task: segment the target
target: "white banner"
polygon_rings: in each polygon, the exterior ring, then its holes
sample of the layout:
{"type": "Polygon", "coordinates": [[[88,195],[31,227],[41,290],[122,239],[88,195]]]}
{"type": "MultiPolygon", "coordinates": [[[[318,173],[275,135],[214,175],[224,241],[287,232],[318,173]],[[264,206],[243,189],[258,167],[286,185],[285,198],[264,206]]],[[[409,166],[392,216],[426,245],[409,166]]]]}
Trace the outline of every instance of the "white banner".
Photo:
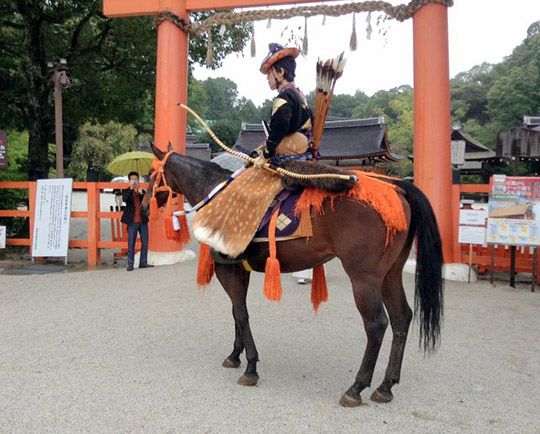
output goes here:
{"type": "Polygon", "coordinates": [[[37,180],[36,205],[34,223],[32,256],[37,257],[66,257],[68,249],[70,216],[71,210],[72,179],[56,179],[52,180],[37,180]]]}
{"type": "Polygon", "coordinates": [[[6,226],[0,226],[0,249],[5,249],[6,245],[6,226]]]}

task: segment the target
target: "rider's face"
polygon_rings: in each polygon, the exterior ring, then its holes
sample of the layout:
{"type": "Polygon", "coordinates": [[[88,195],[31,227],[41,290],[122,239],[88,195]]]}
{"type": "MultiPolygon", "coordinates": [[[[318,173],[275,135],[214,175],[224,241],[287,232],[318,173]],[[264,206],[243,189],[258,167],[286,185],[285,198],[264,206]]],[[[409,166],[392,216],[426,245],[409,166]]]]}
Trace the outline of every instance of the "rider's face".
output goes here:
{"type": "Polygon", "coordinates": [[[267,78],[269,86],[271,90],[276,90],[278,85],[278,82],[282,82],[284,78],[284,71],[282,70],[278,72],[275,68],[271,67],[267,75],[267,78]]]}
{"type": "Polygon", "coordinates": [[[267,78],[268,84],[271,90],[275,90],[276,86],[276,82],[273,68],[271,68],[268,73],[267,76],[267,78]]]}

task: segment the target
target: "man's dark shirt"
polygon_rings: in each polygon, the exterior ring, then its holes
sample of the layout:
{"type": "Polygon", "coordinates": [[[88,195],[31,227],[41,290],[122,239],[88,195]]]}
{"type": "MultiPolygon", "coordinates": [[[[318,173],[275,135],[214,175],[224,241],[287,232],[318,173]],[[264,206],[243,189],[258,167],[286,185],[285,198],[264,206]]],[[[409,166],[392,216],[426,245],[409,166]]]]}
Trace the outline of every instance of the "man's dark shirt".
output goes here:
{"type": "Polygon", "coordinates": [[[121,222],[127,224],[132,224],[137,222],[137,210],[139,215],[139,223],[148,223],[148,217],[144,214],[140,212],[140,204],[145,193],[135,193],[135,191],[128,188],[129,189],[124,189],[122,194],[123,200],[126,204],[123,215],[122,214],[121,222]]]}

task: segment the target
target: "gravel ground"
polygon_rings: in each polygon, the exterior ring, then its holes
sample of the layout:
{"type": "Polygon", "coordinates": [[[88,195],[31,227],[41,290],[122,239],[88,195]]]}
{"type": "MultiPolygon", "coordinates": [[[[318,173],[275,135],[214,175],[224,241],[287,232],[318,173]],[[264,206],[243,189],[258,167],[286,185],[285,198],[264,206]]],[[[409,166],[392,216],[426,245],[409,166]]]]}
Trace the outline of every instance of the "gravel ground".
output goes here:
{"type": "MultiPolygon", "coordinates": [[[[260,356],[258,387],[249,388],[235,384],[243,370],[225,369],[219,366],[232,348],[234,334],[230,302],[218,283],[213,283],[204,291],[195,289],[195,262],[125,273],[124,268],[24,276],[0,275],[1,324],[0,333],[0,424],[2,432],[100,433],[143,432],[186,432],[190,433],[277,432],[540,432],[538,422],[540,295],[524,285],[516,290],[504,286],[492,287],[485,281],[473,285],[447,282],[445,320],[440,351],[428,358],[417,348],[418,328],[414,322],[404,361],[401,384],[394,387],[395,400],[389,404],[376,404],[368,400],[372,389],[364,391],[365,406],[348,410],[337,405],[341,395],[353,382],[366,341],[347,278],[337,260],[327,265],[330,299],[315,316],[310,308],[310,287],[300,285],[289,275],[283,275],[284,296],[280,303],[267,302],[262,295],[262,275],[253,274],[249,302],[252,328],[260,356]]],[[[388,330],[374,378],[374,387],[381,383],[388,358],[390,335],[388,330]]],[[[405,282],[410,301],[414,278],[405,274],[405,282]]]]}

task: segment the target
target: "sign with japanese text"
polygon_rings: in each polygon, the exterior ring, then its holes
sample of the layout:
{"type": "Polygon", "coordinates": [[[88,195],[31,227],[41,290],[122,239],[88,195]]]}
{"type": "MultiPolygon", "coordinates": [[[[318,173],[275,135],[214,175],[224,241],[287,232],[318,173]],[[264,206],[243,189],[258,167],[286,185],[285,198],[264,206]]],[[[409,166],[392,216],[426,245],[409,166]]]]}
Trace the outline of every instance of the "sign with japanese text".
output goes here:
{"type": "Polygon", "coordinates": [[[35,216],[34,223],[32,256],[37,257],[67,257],[69,234],[69,229],[71,209],[72,179],[55,179],[53,180],[38,180],[37,183],[35,216]]]}
{"type": "Polygon", "coordinates": [[[461,209],[459,216],[459,227],[458,242],[464,244],[485,244],[486,240],[486,225],[487,213],[485,210],[465,209],[461,209]]]}
{"type": "Polygon", "coordinates": [[[503,244],[521,246],[540,246],[540,178],[528,177],[508,177],[504,175],[494,175],[490,181],[490,189],[488,219],[488,229],[487,242],[495,244],[503,244]]]}
{"type": "Polygon", "coordinates": [[[0,130],[0,169],[7,169],[8,165],[7,152],[7,136],[5,131],[0,130]]]}

